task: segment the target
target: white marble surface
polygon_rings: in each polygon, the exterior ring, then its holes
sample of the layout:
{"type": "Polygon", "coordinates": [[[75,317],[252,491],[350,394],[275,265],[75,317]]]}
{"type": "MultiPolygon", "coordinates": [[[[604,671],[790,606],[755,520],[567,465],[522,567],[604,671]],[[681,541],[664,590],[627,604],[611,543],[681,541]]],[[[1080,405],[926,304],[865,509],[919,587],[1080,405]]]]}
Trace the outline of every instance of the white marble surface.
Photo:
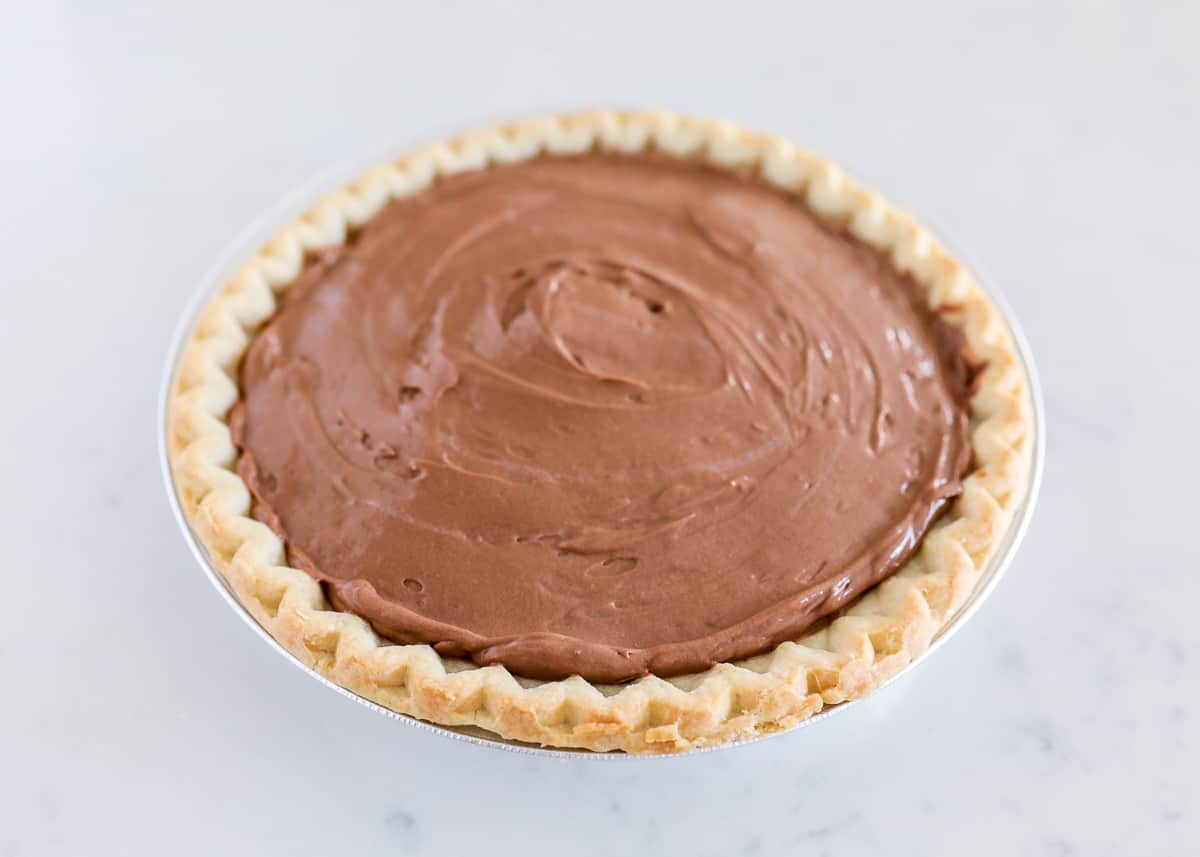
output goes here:
{"type": "Polygon", "coordinates": [[[85,1],[7,4],[0,33],[0,362],[4,387],[0,520],[5,604],[0,621],[0,855],[282,853],[849,854],[1195,855],[1200,831],[1198,796],[1200,536],[1197,501],[1197,196],[1200,189],[1200,6],[1190,2],[950,3],[915,14],[910,3],[822,4],[524,4],[357,5],[220,3],[154,4],[141,11],[85,1]],[[1042,370],[1051,428],[1042,505],[1017,563],[983,612],[931,662],[871,702],[819,727],[734,751],[666,761],[623,763],[529,758],[460,744],[386,720],[319,686],[269,652],[213,593],[187,553],[166,506],[154,450],[154,396],[171,329],[193,284],[240,228],[292,186],[334,159],[488,117],[599,103],[665,105],[779,131],[826,153],[937,224],[982,267],[1022,317],[1042,370]]]}

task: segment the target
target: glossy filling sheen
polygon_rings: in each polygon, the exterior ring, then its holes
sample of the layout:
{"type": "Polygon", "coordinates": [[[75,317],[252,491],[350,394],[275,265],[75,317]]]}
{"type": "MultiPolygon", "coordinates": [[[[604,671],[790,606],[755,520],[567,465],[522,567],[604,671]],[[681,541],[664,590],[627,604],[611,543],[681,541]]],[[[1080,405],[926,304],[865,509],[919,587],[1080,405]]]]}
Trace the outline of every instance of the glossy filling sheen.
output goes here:
{"type": "Polygon", "coordinates": [[[312,256],[276,314],[252,342],[242,368],[243,398],[230,413],[240,470],[254,497],[254,514],[284,538],[291,562],[321,582],[334,607],[358,614],[391,641],[431,643],[439,652],[541,679],[577,674],[601,682],[680,674],[767,651],[842,607],[902,564],[959,486],[970,457],[964,401],[969,373],[957,333],[921,308],[913,287],[875,252],[824,226],[787,196],[735,173],[663,156],[595,155],[541,159],[451,177],[414,196],[392,202],[348,243],[312,256]]]}

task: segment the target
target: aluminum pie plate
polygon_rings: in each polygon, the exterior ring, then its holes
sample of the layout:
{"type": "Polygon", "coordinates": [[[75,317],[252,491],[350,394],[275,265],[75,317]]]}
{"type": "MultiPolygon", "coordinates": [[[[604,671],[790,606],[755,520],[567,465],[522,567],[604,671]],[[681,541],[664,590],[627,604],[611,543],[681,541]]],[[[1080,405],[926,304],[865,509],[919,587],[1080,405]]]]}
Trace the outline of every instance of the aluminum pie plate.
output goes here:
{"type": "MultiPolygon", "coordinates": [[[[156,419],[160,464],[168,498],[176,520],[197,563],[223,599],[263,641],[293,665],[331,689],[393,720],[461,741],[526,754],[564,758],[584,756],[601,759],[645,759],[674,758],[681,754],[641,755],[543,747],[512,741],[475,727],[452,727],[435,724],[390,710],[332,682],[297,659],[280,644],[243,607],[186,520],[175,485],[167,453],[167,401],[182,351],[201,311],[243,260],[251,257],[276,230],[298,216],[318,200],[386,158],[393,151],[406,151],[393,148],[373,157],[352,159],[324,172],[298,188],[245,229],[201,280],[176,327],[163,373],[156,419]]],[[[1013,559],[1031,519],[1041,483],[1045,450],[1044,404],[1029,346],[1009,307],[994,291],[984,288],[1001,311],[1015,343],[1030,386],[1035,427],[1029,490],[969,599],[936,636],[927,650],[882,686],[887,686],[902,678],[943,646],[977,611],[994,590],[1013,559]]],[[[831,705],[787,731],[691,751],[687,755],[743,745],[812,727],[876,696],[882,687],[862,699],[831,705]]],[[[979,268],[971,266],[977,277],[979,268]]]]}

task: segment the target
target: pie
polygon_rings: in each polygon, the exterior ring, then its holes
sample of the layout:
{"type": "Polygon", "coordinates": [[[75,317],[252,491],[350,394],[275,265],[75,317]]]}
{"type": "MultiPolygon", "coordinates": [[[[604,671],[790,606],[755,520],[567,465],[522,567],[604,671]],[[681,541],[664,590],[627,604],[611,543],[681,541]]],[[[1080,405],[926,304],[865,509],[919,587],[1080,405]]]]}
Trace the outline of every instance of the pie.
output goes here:
{"type": "Polygon", "coordinates": [[[597,112],[519,122],[437,144],[378,166],[283,228],[208,303],[184,348],[168,403],[168,448],[174,482],[189,523],[247,610],[298,659],[341,686],[395,711],[446,725],[479,727],[511,740],[600,751],[675,752],[787,729],[820,709],[867,694],[919,655],[969,595],[1028,489],[1033,433],[1028,379],[999,310],[929,232],[826,162],[777,138],[659,112],[597,112]]]}

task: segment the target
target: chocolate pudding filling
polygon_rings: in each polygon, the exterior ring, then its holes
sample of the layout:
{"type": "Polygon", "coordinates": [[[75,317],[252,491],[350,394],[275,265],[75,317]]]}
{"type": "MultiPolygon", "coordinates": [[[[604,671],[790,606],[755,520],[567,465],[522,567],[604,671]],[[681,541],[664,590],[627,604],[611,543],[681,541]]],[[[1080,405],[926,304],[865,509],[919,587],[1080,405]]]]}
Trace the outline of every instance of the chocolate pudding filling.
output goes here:
{"type": "Polygon", "coordinates": [[[387,206],[348,242],[313,255],[248,348],[230,424],[255,513],[285,540],[290,562],[320,581],[335,608],[361,615],[381,636],[545,680],[576,674],[600,683],[681,674],[764,652],[808,629],[899,568],[960,488],[970,457],[966,400],[971,372],[959,333],[923,308],[914,285],[877,252],[823,224],[786,194],[733,172],[667,156],[594,154],[540,159],[453,176],[387,206]]]}

